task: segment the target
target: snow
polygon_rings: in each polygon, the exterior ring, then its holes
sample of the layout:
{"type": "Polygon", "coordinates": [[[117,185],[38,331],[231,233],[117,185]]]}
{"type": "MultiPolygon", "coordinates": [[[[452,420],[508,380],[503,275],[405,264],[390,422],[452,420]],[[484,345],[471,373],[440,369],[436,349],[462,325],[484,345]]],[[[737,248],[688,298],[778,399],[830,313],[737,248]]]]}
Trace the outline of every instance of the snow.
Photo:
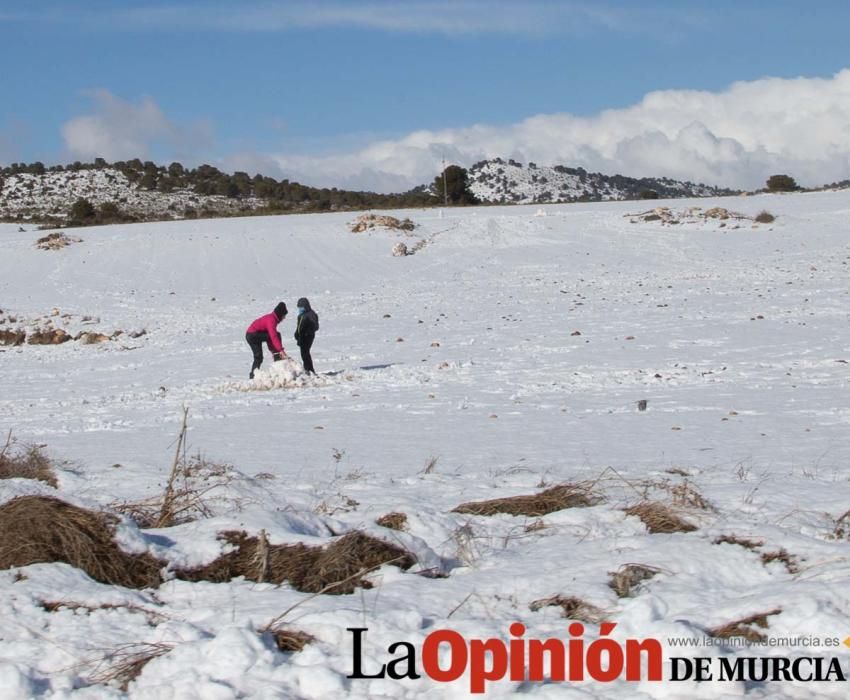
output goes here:
{"type": "MultiPolygon", "coordinates": [[[[529,603],[552,595],[575,596],[604,610],[617,625],[613,639],[658,637],[669,655],[826,655],[850,662],[849,648],[671,648],[667,637],[703,638],[708,628],[772,609],[768,637],[850,636],[847,541],[833,536],[836,520],[850,508],[847,378],[850,344],[847,277],[849,192],[652,202],[678,209],[719,206],[752,217],[766,208],[777,221],[722,228],[712,219],[676,226],[631,220],[640,202],[545,205],[494,207],[391,212],[418,224],[413,232],[349,232],[351,213],[157,223],[76,229],[80,242],[56,251],[37,250],[34,226],[0,225],[0,329],[50,327],[118,335],[98,344],[0,346],[0,430],[41,445],[60,463],[58,496],[78,505],[108,507],[161,494],[171,465],[184,406],[189,407],[189,449],[224,467],[208,475],[208,516],[172,528],[140,530],[125,517],[117,537],[128,552],[146,548],[172,567],[207,563],[227,547],[215,535],[225,530],[265,531],[271,543],[321,544],[356,528],[406,547],[420,559],[409,573],[387,566],[370,576],[375,587],[338,597],[238,579],[218,584],[169,579],[156,590],[134,591],[101,584],[65,564],[39,564],[0,573],[0,687],[5,698],[469,697],[469,674],[456,681],[352,679],[352,627],[367,627],[362,666],[370,673],[388,661],[387,647],[402,640],[420,648],[428,632],[447,627],[474,638],[506,638],[512,621],[527,625],[526,639],[568,636],[557,606],[531,612],[529,603]],[[266,361],[253,381],[244,330],[255,317],[307,295],[322,321],[312,352],[318,377],[301,373],[292,313],[280,326],[289,361],[266,361]],[[474,516],[451,512],[462,502],[533,493],[547,485],[589,481],[604,501],[543,516],[474,516]],[[127,688],[91,682],[116,649],[143,644],[169,646],[127,688]],[[647,498],[675,505],[696,532],[652,535],[623,509],[647,498]],[[282,655],[259,629],[289,608],[286,622],[317,637],[302,652],[282,655]],[[620,599],[608,584],[611,573],[632,562],[660,570],[630,597],[620,599]],[[406,533],[378,527],[373,520],[394,510],[408,515],[406,533]],[[760,542],[756,549],[713,542],[725,534],[760,542]],[[795,566],[761,558],[785,549],[795,566]],[[414,255],[392,257],[399,241],[417,249],[414,255]],[[685,502],[695,491],[710,507],[685,502]],[[73,603],[48,612],[43,602],[73,603]],[[415,575],[431,568],[447,578],[415,575]]],[[[488,684],[487,698],[523,693],[539,697],[844,697],[841,683],[521,683],[504,680],[488,684]]],[[[0,480],[0,504],[20,495],[56,493],[40,481],[0,480]]]]}

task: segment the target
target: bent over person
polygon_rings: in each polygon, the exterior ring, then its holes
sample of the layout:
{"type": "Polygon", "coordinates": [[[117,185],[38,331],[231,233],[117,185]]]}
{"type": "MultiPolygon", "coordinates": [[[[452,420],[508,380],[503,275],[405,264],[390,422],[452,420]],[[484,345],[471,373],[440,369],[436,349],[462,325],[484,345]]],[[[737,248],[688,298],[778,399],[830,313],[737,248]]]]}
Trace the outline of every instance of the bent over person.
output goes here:
{"type": "Polygon", "coordinates": [[[294,337],[300,349],[301,357],[305,372],[309,374],[316,374],[314,369],[310,350],[319,327],[319,321],[318,316],[312,308],[308,299],[302,297],[297,301],[298,315],[294,337]]]}
{"type": "Polygon", "coordinates": [[[258,318],[251,323],[246,332],[246,340],[251,348],[253,355],[253,362],[249,378],[253,379],[255,370],[260,368],[263,361],[262,343],[265,343],[272,354],[275,362],[286,357],[280,334],[277,330],[277,326],[287,315],[287,308],[284,302],[279,302],[272,312],[258,318]]]}

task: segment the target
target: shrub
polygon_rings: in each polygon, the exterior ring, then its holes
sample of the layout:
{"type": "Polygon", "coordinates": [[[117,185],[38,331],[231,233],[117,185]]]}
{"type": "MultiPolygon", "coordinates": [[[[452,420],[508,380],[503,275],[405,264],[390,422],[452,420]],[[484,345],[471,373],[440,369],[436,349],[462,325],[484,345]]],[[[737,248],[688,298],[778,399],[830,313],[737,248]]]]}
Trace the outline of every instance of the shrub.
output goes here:
{"type": "Polygon", "coordinates": [[[763,209],[754,219],[755,221],[761,223],[771,223],[775,221],[775,217],[770,213],[763,209]]]}
{"type": "Polygon", "coordinates": [[[767,189],[772,192],[794,191],[800,188],[792,177],[786,174],[777,174],[769,177],[766,183],[767,189]]]}
{"type": "Polygon", "coordinates": [[[72,225],[84,225],[93,221],[96,216],[96,212],[95,208],[91,202],[84,198],[80,198],[72,205],[69,216],[69,220],[72,225]]]}

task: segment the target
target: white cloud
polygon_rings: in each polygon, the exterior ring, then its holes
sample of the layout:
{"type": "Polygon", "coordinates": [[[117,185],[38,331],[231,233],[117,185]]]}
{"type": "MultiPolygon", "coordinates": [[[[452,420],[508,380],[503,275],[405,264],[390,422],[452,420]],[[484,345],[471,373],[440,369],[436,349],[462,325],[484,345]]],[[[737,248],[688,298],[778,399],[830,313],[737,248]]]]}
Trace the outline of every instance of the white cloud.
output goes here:
{"type": "Polygon", "coordinates": [[[482,158],[509,157],[542,165],[562,164],[610,174],[669,177],[747,189],[761,186],[770,174],[787,171],[802,184],[817,185],[850,177],[850,68],[830,78],[765,79],[736,83],[723,92],[676,90],[652,92],[632,107],[605,111],[589,118],[565,114],[538,115],[506,127],[482,125],[439,131],[418,131],[398,140],[378,142],[356,152],[316,157],[277,154],[275,160],[290,179],[323,186],[354,187],[386,191],[401,190],[430,181],[439,172],[441,159],[467,166],[482,158]]]}
{"type": "Polygon", "coordinates": [[[85,159],[100,157],[110,160],[137,158],[186,159],[212,143],[212,128],[203,121],[187,126],[181,126],[168,119],[157,104],[150,97],[143,97],[137,104],[123,100],[104,90],[96,90],[85,93],[91,98],[93,112],[70,120],[63,125],[61,129],[67,151],[74,157],[85,159]]]}

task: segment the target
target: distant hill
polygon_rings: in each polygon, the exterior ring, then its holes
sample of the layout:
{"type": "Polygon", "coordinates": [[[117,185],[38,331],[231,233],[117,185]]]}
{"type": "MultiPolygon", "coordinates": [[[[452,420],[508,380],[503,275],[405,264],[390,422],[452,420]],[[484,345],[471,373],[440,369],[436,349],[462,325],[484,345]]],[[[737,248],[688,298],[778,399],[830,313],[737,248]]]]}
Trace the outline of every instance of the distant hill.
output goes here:
{"type": "Polygon", "coordinates": [[[739,191],[665,178],[637,178],[588,172],[584,169],[561,166],[544,167],[531,163],[524,165],[513,160],[503,160],[499,158],[477,162],[468,171],[471,190],[482,203],[533,203],[620,200],[650,198],[701,197],[732,195],[739,191]]]}
{"type": "Polygon", "coordinates": [[[80,224],[159,220],[240,215],[336,211],[427,206],[434,199],[424,191],[395,194],[384,194],[311,187],[258,174],[253,176],[243,172],[225,173],[210,165],[189,169],[176,162],[166,167],[136,159],[109,164],[100,158],[93,163],[46,167],[42,163],[16,164],[0,169],[0,221],[30,221],[51,224],[80,224]],[[87,206],[74,206],[84,199],[87,206]]]}
{"type": "MultiPolygon", "coordinates": [[[[166,167],[137,159],[112,163],[97,158],[93,163],[46,167],[42,163],[16,164],[0,169],[0,220],[36,222],[51,225],[71,225],[245,215],[439,206],[440,202],[432,193],[430,185],[423,185],[403,194],[384,194],[312,187],[260,175],[251,176],[244,172],[225,173],[207,164],[190,170],[175,162],[166,167]]],[[[563,166],[544,167],[496,159],[478,162],[467,171],[471,189],[481,203],[535,203],[734,195],[732,190],[662,178],[631,178],[618,175],[609,176],[563,166]]]]}

